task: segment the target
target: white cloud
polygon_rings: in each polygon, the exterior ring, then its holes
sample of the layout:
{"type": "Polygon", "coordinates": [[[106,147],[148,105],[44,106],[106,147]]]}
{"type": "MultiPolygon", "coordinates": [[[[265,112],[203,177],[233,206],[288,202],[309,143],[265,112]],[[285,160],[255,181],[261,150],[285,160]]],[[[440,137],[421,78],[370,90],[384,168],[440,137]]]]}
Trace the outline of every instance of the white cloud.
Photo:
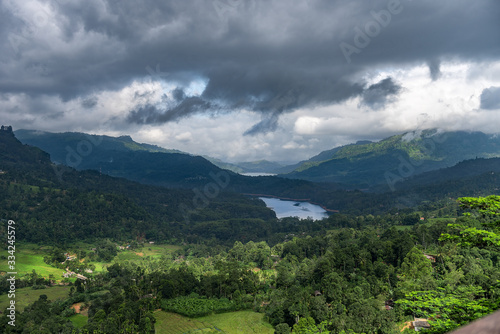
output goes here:
{"type": "Polygon", "coordinates": [[[192,140],[192,136],[191,132],[187,131],[175,136],[175,139],[180,142],[190,142],[192,140]]]}
{"type": "Polygon", "coordinates": [[[482,2],[464,12],[465,1],[414,1],[405,3],[405,11],[392,19],[391,23],[360,53],[353,56],[353,63],[348,67],[338,46],[341,41],[353,42],[355,25],[362,26],[372,18],[369,11],[385,9],[387,1],[358,2],[346,1],[305,1],[292,6],[286,1],[248,0],[235,5],[222,18],[211,2],[181,1],[145,1],[138,7],[135,1],[79,0],[5,0],[0,2],[0,39],[6,47],[0,55],[0,116],[4,124],[48,131],[79,131],[115,135],[130,134],[135,140],[234,161],[263,159],[274,160],[301,160],[333,147],[363,139],[374,140],[409,130],[438,127],[450,130],[467,129],[496,132],[500,113],[480,109],[480,96],[486,88],[500,86],[500,61],[495,46],[491,41],[498,40],[498,19],[493,15],[499,4],[492,0],[482,2]],[[221,110],[206,114],[204,107],[193,112],[188,108],[167,123],[148,124],[134,123],[127,119],[132,111],[143,106],[163,106],[165,95],[172,100],[171,91],[178,86],[189,96],[199,96],[209,86],[209,102],[221,102],[221,110]],[[383,100],[377,111],[359,99],[360,89],[380,82],[389,77],[402,88],[394,99],[383,100]],[[269,120],[268,128],[276,131],[247,136],[242,134],[263,120],[269,120]],[[440,73],[431,80],[428,64],[434,64],[440,73]],[[262,98],[264,102],[255,112],[247,110],[262,98]],[[225,105],[234,106],[236,110],[229,113],[225,105]]]}
{"type": "MultiPolygon", "coordinates": [[[[135,81],[118,91],[96,91],[88,96],[76,98],[65,102],[54,96],[43,96],[31,97],[25,94],[3,94],[0,99],[0,116],[5,124],[12,124],[16,128],[29,128],[50,131],[80,131],[113,135],[129,134],[136,140],[201,155],[208,155],[232,161],[265,159],[279,161],[296,161],[306,159],[324,150],[363,139],[376,140],[393,134],[411,130],[436,127],[451,130],[468,129],[489,132],[498,132],[497,126],[500,122],[500,114],[479,109],[482,90],[492,86],[500,86],[500,82],[490,75],[489,68],[497,68],[499,63],[494,63],[489,67],[472,63],[443,63],[441,67],[442,76],[436,81],[431,81],[425,64],[410,67],[384,70],[365,77],[369,85],[387,77],[393,77],[404,88],[398,100],[377,111],[361,106],[357,97],[343,103],[320,107],[301,109],[281,116],[277,131],[253,136],[242,136],[248,127],[260,120],[260,115],[249,111],[230,112],[212,116],[201,114],[175,122],[156,125],[129,124],[125,121],[129,111],[141,105],[161,103],[163,94],[168,94],[175,86],[168,83],[148,80],[135,81]],[[84,107],[85,98],[96,102],[84,107]],[[485,71],[483,77],[479,73],[479,69],[485,71]]],[[[204,84],[200,82],[191,84],[190,92],[199,93],[204,84]]]]}

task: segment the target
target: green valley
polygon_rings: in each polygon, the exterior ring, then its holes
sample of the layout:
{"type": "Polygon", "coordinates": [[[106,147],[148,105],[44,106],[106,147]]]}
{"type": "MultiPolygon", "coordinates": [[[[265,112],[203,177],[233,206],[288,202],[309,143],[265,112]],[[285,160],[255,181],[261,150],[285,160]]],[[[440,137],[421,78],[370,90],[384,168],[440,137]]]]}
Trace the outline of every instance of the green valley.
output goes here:
{"type": "Polygon", "coordinates": [[[200,179],[192,189],[155,186],[113,177],[97,171],[81,171],[54,164],[43,151],[20,143],[11,131],[1,131],[0,136],[0,173],[1,233],[5,236],[15,222],[15,238],[4,241],[0,262],[1,333],[34,332],[42,328],[48,333],[241,333],[371,333],[396,334],[416,317],[424,318],[430,333],[444,333],[500,308],[500,263],[498,211],[499,201],[498,159],[477,159],[465,161],[451,168],[418,174],[396,183],[394,191],[379,192],[348,191],[334,185],[274,177],[241,178],[231,174],[228,187],[205,190],[200,179]],[[293,217],[279,219],[255,196],[240,194],[264,192],[278,197],[307,198],[342,210],[320,221],[293,217]],[[10,280],[9,265],[16,269],[15,280],[10,280]],[[16,303],[15,313],[7,309],[13,299],[16,303]],[[8,316],[15,316],[16,328],[7,325],[12,319],[8,316]],[[16,297],[8,297],[14,286],[16,297]]]}

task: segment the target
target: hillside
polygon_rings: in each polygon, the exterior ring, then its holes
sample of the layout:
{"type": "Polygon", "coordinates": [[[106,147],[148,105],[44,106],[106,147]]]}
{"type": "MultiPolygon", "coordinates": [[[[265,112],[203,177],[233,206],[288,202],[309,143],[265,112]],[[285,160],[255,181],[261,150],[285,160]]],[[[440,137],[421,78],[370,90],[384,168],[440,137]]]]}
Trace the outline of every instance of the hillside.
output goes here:
{"type": "Polygon", "coordinates": [[[329,150],[323,151],[307,160],[301,161],[295,164],[281,167],[277,172],[280,174],[286,174],[295,171],[303,170],[311,167],[319,165],[321,163],[332,159],[338,151],[347,147],[352,146],[359,145],[363,145],[371,143],[370,141],[359,141],[354,144],[350,144],[342,146],[337,147],[329,150]]]}
{"type": "MultiPolygon", "coordinates": [[[[428,176],[429,181],[411,181],[411,177],[405,178],[396,176],[388,181],[384,177],[385,170],[390,170],[401,163],[393,147],[404,135],[392,137],[380,143],[361,142],[335,149],[330,152],[343,158],[320,164],[317,169],[309,168],[303,172],[319,171],[333,164],[347,168],[359,167],[351,173],[359,176],[362,171],[359,166],[364,166],[364,174],[366,185],[371,184],[368,176],[375,178],[382,175],[384,182],[370,188],[378,194],[356,191],[343,191],[345,186],[331,183],[316,183],[304,180],[272,176],[258,177],[248,177],[222,170],[203,158],[185,154],[154,152],[124,149],[122,143],[124,137],[116,138],[111,137],[103,139],[101,144],[86,156],[81,158],[80,166],[85,166],[100,172],[85,172],[95,177],[101,173],[120,177],[146,184],[170,187],[204,189],[215,182],[213,175],[225,175],[223,187],[207,191],[215,191],[216,199],[230,200],[231,195],[225,191],[247,194],[267,195],[285,198],[308,199],[323,206],[328,209],[360,214],[376,214],[387,211],[394,207],[417,207],[422,202],[456,196],[481,194],[481,189],[490,193],[497,188],[495,176],[486,173],[495,170],[486,167],[496,163],[485,160],[485,167],[456,168],[449,173],[446,169],[440,172],[448,177],[428,176]],[[346,158],[350,151],[354,152],[352,159],[346,158]],[[120,145],[121,151],[112,149],[115,145],[120,145]],[[364,159],[367,154],[374,155],[372,159],[364,159]],[[374,168],[373,159],[378,161],[378,167],[374,168]],[[374,150],[374,144],[378,144],[378,151],[374,150]],[[393,152],[389,160],[388,152],[393,152]]],[[[84,134],[76,134],[58,134],[59,142],[54,142],[50,148],[50,153],[65,150],[64,143],[71,143],[71,147],[78,147],[79,142],[74,142],[75,138],[89,138],[84,134]]],[[[193,191],[187,191],[181,198],[190,196],[200,202],[204,197],[197,196],[193,191]]],[[[325,152],[312,159],[321,160],[329,153],[325,152]]],[[[173,213],[177,219],[182,220],[180,209],[173,213]]],[[[156,205],[155,210],[163,213],[167,208],[156,205]]],[[[61,164],[56,167],[56,173],[65,169],[61,164]]],[[[196,219],[201,221],[204,216],[197,212],[196,219]]],[[[115,191],[116,185],[107,187],[108,191],[115,191]]],[[[144,196],[138,199],[149,206],[144,196]]],[[[121,193],[129,192],[120,186],[121,193]]],[[[72,175],[64,173],[64,180],[72,175]]],[[[96,181],[87,181],[86,183],[95,185],[96,181]]],[[[128,144],[136,146],[142,145],[133,142],[128,144]]],[[[135,184],[131,189],[139,187],[135,184]]],[[[351,184],[347,187],[357,187],[351,184]]],[[[347,175],[345,180],[352,176],[347,175]]]]}
{"type": "Polygon", "coordinates": [[[58,163],[64,163],[67,155],[73,151],[88,152],[89,155],[96,150],[119,151],[127,152],[130,151],[140,151],[170,153],[185,153],[177,150],[167,149],[154,145],[134,142],[130,136],[113,137],[102,135],[95,135],[76,132],[53,133],[44,131],[19,129],[14,131],[16,137],[23,143],[38,147],[45,151],[52,151],[51,155],[53,160],[58,163]]]}
{"type": "Polygon", "coordinates": [[[454,166],[420,174],[414,176],[395,184],[395,188],[403,190],[406,189],[410,189],[419,186],[428,186],[456,180],[474,179],[482,175],[488,174],[495,175],[500,173],[500,158],[490,158],[492,159],[476,158],[478,159],[467,160],[460,162],[454,166]]]}
{"type": "Polygon", "coordinates": [[[259,161],[238,162],[234,164],[238,166],[242,169],[244,173],[277,173],[283,166],[278,163],[265,160],[257,160],[259,161]]]}
{"type": "Polygon", "coordinates": [[[500,157],[500,137],[479,132],[440,132],[436,130],[425,130],[402,134],[390,137],[378,142],[349,145],[321,153],[317,156],[303,163],[292,172],[281,176],[319,182],[337,182],[360,188],[365,188],[386,183],[388,178],[404,179],[425,172],[450,167],[461,161],[477,158],[500,157]]]}
{"type": "Polygon", "coordinates": [[[14,132],[21,142],[38,147],[50,154],[51,159],[54,163],[66,165],[79,170],[92,169],[111,176],[120,177],[146,184],[151,184],[170,187],[179,187],[190,188],[196,186],[202,186],[211,181],[210,173],[219,174],[222,170],[204,158],[187,154],[179,151],[166,149],[153,145],[136,143],[130,136],[115,137],[92,135],[81,133],[53,133],[30,130],[21,130],[14,132]]]}
{"type": "MultiPolygon", "coordinates": [[[[20,221],[19,237],[24,241],[37,242],[69,242],[73,240],[100,238],[124,239],[129,238],[143,238],[159,240],[183,239],[198,240],[212,237],[216,226],[221,230],[231,225],[231,231],[219,231],[217,235],[219,239],[231,242],[243,234],[250,235],[245,226],[275,219],[274,212],[265,207],[264,202],[218,189],[217,196],[207,197],[186,189],[169,189],[162,187],[144,185],[127,180],[108,176],[95,171],[77,171],[71,168],[53,164],[49,159],[49,155],[39,149],[23,144],[16,139],[12,131],[0,130],[0,137],[0,195],[1,219],[15,219],[20,221]]],[[[6,227],[2,224],[1,231],[6,227]]]]}

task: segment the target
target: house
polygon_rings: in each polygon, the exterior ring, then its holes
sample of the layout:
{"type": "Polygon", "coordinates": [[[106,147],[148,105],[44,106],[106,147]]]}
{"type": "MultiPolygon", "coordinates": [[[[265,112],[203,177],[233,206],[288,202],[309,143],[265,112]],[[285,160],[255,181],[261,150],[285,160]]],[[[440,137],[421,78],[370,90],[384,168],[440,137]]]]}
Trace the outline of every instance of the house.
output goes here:
{"type": "Polygon", "coordinates": [[[424,256],[432,262],[436,262],[436,261],[435,257],[427,254],[424,254],[424,256]]]}
{"type": "Polygon", "coordinates": [[[63,272],[63,275],[61,275],[65,278],[68,278],[72,276],[73,274],[74,276],[74,272],[63,272]]]}
{"type": "Polygon", "coordinates": [[[418,332],[422,330],[430,329],[431,327],[427,319],[419,318],[415,318],[415,319],[412,323],[412,327],[418,332]]]}
{"type": "Polygon", "coordinates": [[[323,294],[318,290],[317,289],[314,293],[314,295],[315,297],[320,296],[323,294]]]}

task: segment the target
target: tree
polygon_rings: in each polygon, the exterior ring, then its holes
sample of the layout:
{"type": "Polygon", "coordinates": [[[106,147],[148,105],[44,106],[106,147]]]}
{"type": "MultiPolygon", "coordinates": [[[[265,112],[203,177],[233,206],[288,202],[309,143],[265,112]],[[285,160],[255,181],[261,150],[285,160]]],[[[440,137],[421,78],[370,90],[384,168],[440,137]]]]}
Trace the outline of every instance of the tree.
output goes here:
{"type": "Polygon", "coordinates": [[[286,323],[279,323],[275,328],[275,334],[289,334],[290,332],[290,326],[286,323]]]}
{"type": "Polygon", "coordinates": [[[444,333],[487,314],[492,311],[486,305],[486,301],[484,297],[484,291],[480,287],[466,286],[462,286],[448,293],[443,287],[436,290],[426,291],[413,291],[406,294],[404,299],[396,301],[406,314],[410,314],[418,317],[431,318],[432,333],[444,333]]]}
{"type": "MultiPolygon", "coordinates": [[[[500,196],[491,195],[486,197],[464,197],[457,199],[462,209],[476,211],[475,216],[479,216],[483,229],[479,229],[475,227],[466,226],[461,224],[450,224],[447,226],[455,230],[453,234],[443,233],[440,238],[440,241],[444,241],[449,240],[457,242],[459,246],[468,247],[475,246],[483,248],[489,247],[500,248],[500,196]]],[[[472,217],[472,212],[467,212],[463,214],[467,217],[472,217]]]]}
{"type": "Polygon", "coordinates": [[[491,195],[486,197],[463,197],[458,199],[461,208],[464,209],[475,210],[484,216],[493,217],[500,216],[500,196],[495,195],[491,195]]]}
{"type": "Polygon", "coordinates": [[[301,334],[307,334],[318,333],[319,331],[317,327],[313,318],[309,317],[305,317],[301,319],[300,319],[298,323],[293,326],[293,330],[292,333],[301,334]]]}
{"type": "Polygon", "coordinates": [[[425,257],[422,251],[416,247],[413,247],[408,253],[404,259],[401,267],[399,287],[403,294],[411,291],[420,290],[428,290],[435,287],[435,282],[432,276],[432,270],[433,272],[431,261],[425,257]]]}

